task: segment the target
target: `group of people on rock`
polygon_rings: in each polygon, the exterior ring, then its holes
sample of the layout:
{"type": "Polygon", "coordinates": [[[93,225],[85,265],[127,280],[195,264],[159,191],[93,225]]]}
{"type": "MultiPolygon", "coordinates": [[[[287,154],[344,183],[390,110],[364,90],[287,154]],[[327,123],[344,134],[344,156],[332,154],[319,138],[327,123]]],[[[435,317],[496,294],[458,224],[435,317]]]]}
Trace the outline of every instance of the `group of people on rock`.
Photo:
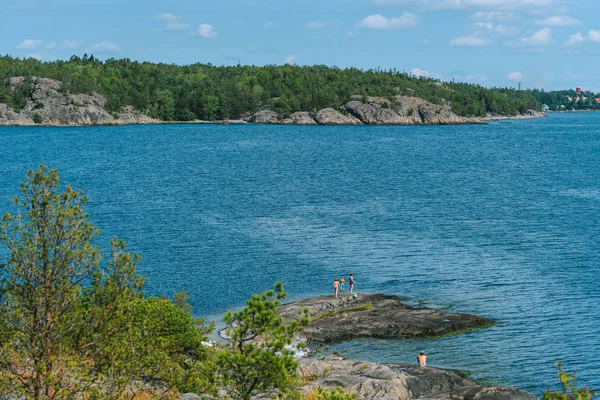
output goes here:
{"type": "MultiPolygon", "coordinates": [[[[337,277],[333,282],[334,294],[337,299],[338,294],[345,293],[346,283],[344,276],[342,276],[338,281],[337,277]]],[[[426,367],[427,356],[424,351],[421,351],[419,355],[416,357],[418,365],[422,367],[426,367]]],[[[348,281],[349,289],[349,293],[352,294],[354,289],[355,281],[352,273],[350,273],[348,281]]]]}
{"type": "MultiPolygon", "coordinates": [[[[334,281],[334,285],[333,283],[335,297],[337,298],[339,293],[345,293],[345,288],[346,282],[344,277],[342,276],[340,280],[336,278],[334,281]]],[[[348,293],[352,294],[353,292],[355,283],[354,278],[352,273],[350,273],[348,280],[349,289],[348,293]]]]}

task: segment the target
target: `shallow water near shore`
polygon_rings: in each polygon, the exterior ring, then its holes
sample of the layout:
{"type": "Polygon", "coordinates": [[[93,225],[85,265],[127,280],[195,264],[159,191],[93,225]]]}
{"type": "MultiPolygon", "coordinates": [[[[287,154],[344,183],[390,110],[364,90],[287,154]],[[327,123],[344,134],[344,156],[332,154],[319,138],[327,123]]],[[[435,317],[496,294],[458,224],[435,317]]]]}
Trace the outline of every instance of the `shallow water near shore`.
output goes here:
{"type": "Polygon", "coordinates": [[[382,292],[404,296],[409,304],[446,308],[454,312],[476,313],[499,321],[493,327],[447,338],[392,341],[366,339],[327,347],[349,358],[383,362],[414,362],[419,350],[427,351],[430,365],[472,371],[474,378],[492,384],[515,386],[539,394],[556,383],[553,361],[564,361],[567,371],[577,371],[578,383],[600,389],[600,113],[552,114],[546,118],[499,122],[484,126],[400,126],[378,127],[170,125],[64,128],[21,127],[0,128],[0,212],[13,211],[11,201],[27,170],[43,163],[59,169],[62,181],[84,190],[90,197],[88,212],[103,232],[97,243],[106,248],[110,237],[119,236],[144,257],[138,270],[147,277],[147,294],[170,296],[178,290],[188,289],[197,316],[214,316],[241,306],[249,295],[270,288],[275,280],[285,281],[291,300],[329,293],[334,278],[355,273],[358,292],[382,292]]]}

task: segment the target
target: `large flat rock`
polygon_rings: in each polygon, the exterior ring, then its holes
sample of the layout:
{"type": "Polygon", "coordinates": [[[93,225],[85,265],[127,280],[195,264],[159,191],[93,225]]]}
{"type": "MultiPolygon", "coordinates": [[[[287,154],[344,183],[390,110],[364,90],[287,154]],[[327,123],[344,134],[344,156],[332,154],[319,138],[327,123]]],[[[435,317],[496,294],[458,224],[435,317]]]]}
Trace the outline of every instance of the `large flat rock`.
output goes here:
{"type": "Polygon", "coordinates": [[[381,364],[359,361],[345,360],[340,357],[329,356],[322,359],[309,358],[300,360],[299,375],[308,383],[302,388],[303,392],[308,393],[318,387],[329,388],[342,387],[347,391],[356,395],[356,400],[369,399],[377,400],[442,399],[469,400],[532,400],[537,399],[532,394],[515,388],[481,386],[471,380],[464,372],[405,364],[381,364]]]}
{"type": "Polygon", "coordinates": [[[346,295],[341,295],[336,298],[332,295],[307,299],[281,305],[278,313],[288,320],[295,318],[302,309],[308,309],[312,321],[302,332],[303,340],[313,343],[332,343],[365,337],[393,339],[411,337],[436,337],[463,332],[476,328],[488,327],[493,324],[492,320],[480,316],[468,314],[449,313],[435,309],[421,308],[414,308],[401,302],[398,296],[379,294],[359,294],[356,298],[346,295]]]}

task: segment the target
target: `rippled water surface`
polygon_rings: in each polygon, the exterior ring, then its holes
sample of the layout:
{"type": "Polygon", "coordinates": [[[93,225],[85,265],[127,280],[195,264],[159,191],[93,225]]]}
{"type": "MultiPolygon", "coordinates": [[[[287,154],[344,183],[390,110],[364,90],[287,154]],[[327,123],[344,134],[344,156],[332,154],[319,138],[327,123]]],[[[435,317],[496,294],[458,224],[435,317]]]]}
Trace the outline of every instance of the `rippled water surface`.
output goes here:
{"type": "Polygon", "coordinates": [[[580,384],[600,388],[600,113],[552,115],[543,119],[499,123],[483,126],[407,127],[338,127],[174,125],[68,128],[0,128],[0,212],[13,210],[10,202],[27,170],[43,163],[60,170],[62,180],[86,191],[92,220],[101,228],[104,248],[111,236],[119,236],[144,257],[139,270],[147,276],[148,293],[170,295],[185,288],[190,292],[196,315],[213,317],[241,304],[252,293],[264,290],[283,279],[292,299],[330,292],[333,278],[355,272],[358,292],[383,292],[406,296],[409,303],[479,314],[499,320],[492,328],[441,339],[396,341],[362,340],[330,347],[350,358],[394,362],[413,362],[419,350],[428,351],[430,365],[471,370],[474,377],[488,383],[516,386],[538,394],[555,383],[553,361],[564,360],[567,370],[576,371],[580,384]]]}

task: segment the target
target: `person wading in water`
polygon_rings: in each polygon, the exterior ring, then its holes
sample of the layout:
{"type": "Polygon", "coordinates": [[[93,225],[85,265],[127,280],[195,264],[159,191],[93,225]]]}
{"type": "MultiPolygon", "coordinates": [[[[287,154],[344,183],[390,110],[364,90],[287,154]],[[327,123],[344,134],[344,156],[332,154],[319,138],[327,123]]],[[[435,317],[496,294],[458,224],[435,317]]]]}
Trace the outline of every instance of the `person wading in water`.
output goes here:
{"type": "Polygon", "coordinates": [[[417,356],[417,360],[420,366],[422,367],[426,366],[427,354],[426,356],[425,352],[421,351],[419,355],[417,356]]]}

